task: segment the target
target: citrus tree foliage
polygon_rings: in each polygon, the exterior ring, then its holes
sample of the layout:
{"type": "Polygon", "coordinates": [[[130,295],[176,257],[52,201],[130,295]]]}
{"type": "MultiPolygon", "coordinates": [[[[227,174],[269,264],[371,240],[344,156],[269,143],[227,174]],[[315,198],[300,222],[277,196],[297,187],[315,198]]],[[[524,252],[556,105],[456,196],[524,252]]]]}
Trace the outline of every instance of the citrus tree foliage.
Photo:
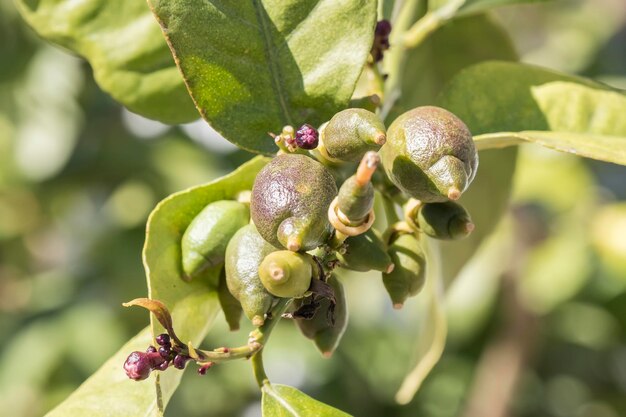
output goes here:
{"type": "Polygon", "coordinates": [[[149,217],[143,254],[148,296],[128,303],[151,311],[151,325],[132,339],[48,416],[162,416],[182,377],[180,370],[198,364],[201,375],[232,360],[248,359],[259,388],[264,416],[343,416],[348,415],[291,387],[269,381],[261,356],[278,320],[292,320],[326,358],[332,355],[349,323],[346,294],[341,283],[342,270],[377,272],[395,309],[418,298],[422,307],[413,369],[397,385],[396,401],[407,404],[438,361],[445,347],[447,328],[444,300],[451,284],[466,265],[493,248],[485,243],[506,213],[517,157],[517,144],[526,143],[597,160],[626,165],[626,93],[589,80],[517,62],[517,55],[504,28],[488,13],[492,7],[542,1],[502,0],[393,1],[389,0],[254,0],[237,2],[186,0],[113,1],[17,0],[20,13],[39,35],[87,59],[101,88],[132,111],[166,123],[182,123],[201,117],[233,144],[259,155],[223,178],[173,194],[159,203],[149,217]],[[248,318],[255,328],[237,347],[200,347],[221,308],[232,331],[248,318]]]}

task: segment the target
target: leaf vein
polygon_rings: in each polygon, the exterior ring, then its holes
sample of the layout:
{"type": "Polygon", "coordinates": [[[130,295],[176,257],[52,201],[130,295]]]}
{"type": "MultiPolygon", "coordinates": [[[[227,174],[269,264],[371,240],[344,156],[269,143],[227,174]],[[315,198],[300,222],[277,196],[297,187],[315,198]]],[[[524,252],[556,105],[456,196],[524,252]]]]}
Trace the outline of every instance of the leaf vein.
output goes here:
{"type": "Polygon", "coordinates": [[[281,80],[282,76],[278,60],[277,52],[272,46],[272,41],[268,26],[268,22],[264,15],[265,11],[259,0],[253,0],[262,35],[264,41],[269,65],[268,68],[274,88],[276,92],[276,97],[282,112],[284,119],[284,124],[292,124],[292,120],[288,105],[288,98],[281,80]]]}

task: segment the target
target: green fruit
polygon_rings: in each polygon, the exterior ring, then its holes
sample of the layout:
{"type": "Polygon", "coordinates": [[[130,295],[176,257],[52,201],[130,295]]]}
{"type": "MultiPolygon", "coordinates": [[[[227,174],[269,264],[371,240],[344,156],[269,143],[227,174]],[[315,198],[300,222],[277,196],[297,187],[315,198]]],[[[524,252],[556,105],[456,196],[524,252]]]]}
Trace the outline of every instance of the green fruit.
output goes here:
{"type": "Polygon", "coordinates": [[[255,180],[251,197],[251,216],[259,232],[268,242],[277,247],[283,247],[292,251],[306,251],[316,248],[326,241],[332,229],[327,217],[328,207],[337,194],[337,188],[333,177],[322,164],[306,156],[297,154],[284,154],[276,157],[262,169],[255,180]]]}
{"type": "Polygon", "coordinates": [[[265,257],[259,268],[259,274],[261,281],[268,292],[274,296],[286,298],[299,298],[303,297],[309,288],[314,269],[313,268],[313,260],[311,256],[307,254],[302,254],[289,251],[278,251],[269,254],[265,257]]]}
{"type": "Polygon", "coordinates": [[[250,319],[255,326],[259,326],[264,323],[265,315],[270,309],[275,299],[263,286],[258,273],[260,264],[267,255],[278,250],[261,237],[254,226],[250,224],[240,229],[232,238],[227,247],[225,267],[227,285],[230,292],[240,303],[246,316],[250,319]]]}
{"type": "Polygon", "coordinates": [[[239,229],[249,223],[249,209],[246,204],[235,201],[224,200],[210,203],[196,216],[187,228],[182,238],[181,244],[182,250],[182,262],[184,273],[190,278],[196,276],[207,268],[216,266],[223,263],[228,242],[239,229]]]}
{"type": "Polygon", "coordinates": [[[378,151],[386,141],[385,126],[377,115],[365,109],[354,108],[344,110],[334,115],[328,123],[322,128],[320,132],[323,149],[322,154],[326,153],[332,160],[347,162],[356,162],[360,160],[367,151],[378,151]]]}
{"type": "Polygon", "coordinates": [[[465,124],[455,115],[444,109],[431,106],[426,106],[413,109],[399,116],[391,125],[388,131],[388,140],[380,152],[385,171],[392,182],[408,195],[424,202],[443,202],[449,199],[456,200],[467,188],[475,176],[478,165],[478,157],[471,133],[465,124]]]}
{"type": "Polygon", "coordinates": [[[222,311],[231,331],[235,331],[239,329],[242,312],[242,308],[240,302],[230,293],[226,281],[225,271],[221,273],[218,289],[218,297],[222,311]]]}
{"type": "Polygon", "coordinates": [[[348,321],[348,314],[345,293],[342,285],[335,276],[331,276],[328,280],[328,284],[333,288],[335,294],[336,302],[333,314],[334,316],[334,324],[329,321],[329,310],[331,306],[330,300],[324,299],[320,302],[321,304],[314,317],[310,320],[300,319],[296,319],[296,324],[304,335],[313,341],[323,356],[330,357],[337,347],[346,329],[348,321]]]}
{"type": "Polygon", "coordinates": [[[393,263],[387,252],[386,244],[382,240],[373,228],[364,233],[353,237],[347,238],[345,242],[346,248],[345,253],[337,253],[337,259],[341,262],[341,267],[356,271],[363,272],[374,270],[386,272],[393,268],[393,263]]]}
{"type": "Polygon", "coordinates": [[[418,226],[419,230],[431,237],[444,240],[451,240],[464,238],[470,234],[474,227],[469,214],[462,205],[450,201],[442,203],[428,203],[419,208],[415,222],[418,226]]]}
{"type": "Polygon", "coordinates": [[[426,269],[426,260],[420,244],[417,238],[411,234],[402,234],[393,241],[389,248],[389,254],[395,266],[393,270],[387,274],[383,274],[383,282],[385,287],[391,298],[394,308],[398,309],[402,307],[407,298],[416,295],[424,285],[426,269]]]}
{"type": "Polygon", "coordinates": [[[344,215],[354,223],[359,223],[363,221],[369,213],[373,206],[374,202],[374,189],[371,182],[363,184],[358,181],[356,175],[347,179],[342,185],[339,190],[338,197],[338,207],[344,215]]]}

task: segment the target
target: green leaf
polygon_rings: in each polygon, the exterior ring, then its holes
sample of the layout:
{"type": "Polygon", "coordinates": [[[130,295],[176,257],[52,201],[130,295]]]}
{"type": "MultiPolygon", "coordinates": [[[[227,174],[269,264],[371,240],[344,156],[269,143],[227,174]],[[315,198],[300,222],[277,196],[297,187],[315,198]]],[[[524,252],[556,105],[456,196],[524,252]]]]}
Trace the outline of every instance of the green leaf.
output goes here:
{"type": "MultiPolygon", "coordinates": [[[[238,192],[251,189],[256,174],[268,162],[267,158],[258,157],[243,165],[232,173],[208,184],[195,187],[172,195],[160,202],[149,217],[143,256],[150,297],[153,301],[142,299],[131,303],[155,310],[167,325],[172,322],[177,334],[183,342],[190,342],[195,346],[199,345],[208,331],[219,309],[216,290],[210,285],[220,271],[211,271],[205,276],[190,282],[183,281],[180,240],[191,220],[210,202],[234,198],[238,192]],[[171,319],[167,316],[167,307],[171,312],[171,319]]],[[[128,379],[123,370],[122,366],[127,356],[134,350],[144,351],[153,341],[152,336],[162,332],[163,328],[151,313],[151,327],[146,329],[128,343],[63,403],[51,412],[47,417],[122,417],[133,416],[160,417],[182,378],[182,373],[174,370],[153,373],[147,381],[137,382],[128,379]]]]}
{"type": "Polygon", "coordinates": [[[580,156],[618,164],[626,165],[626,137],[560,132],[524,131],[522,132],[505,132],[475,136],[476,145],[478,149],[498,148],[530,142],[538,144],[558,151],[571,153],[580,156]]]}
{"type": "Polygon", "coordinates": [[[459,9],[459,15],[480,12],[493,8],[503,6],[519,4],[545,3],[553,0],[466,0],[461,8],[459,9]]]}
{"type": "Polygon", "coordinates": [[[39,35],[86,58],[93,68],[95,79],[101,88],[132,111],[147,117],[169,123],[180,123],[194,120],[199,116],[187,91],[157,24],[152,17],[148,6],[141,0],[85,0],[77,2],[72,0],[16,0],[16,4],[23,17],[39,35]]]}
{"type": "Polygon", "coordinates": [[[148,326],[127,343],[62,403],[44,417],[95,417],[160,416],[158,405],[161,401],[161,393],[155,388],[156,372],[152,373],[148,380],[137,382],[128,378],[123,369],[123,364],[130,353],[134,351],[144,351],[152,341],[152,336],[148,326]]]}
{"type": "Polygon", "coordinates": [[[517,56],[514,47],[505,30],[486,13],[468,17],[456,19],[436,31],[422,43],[418,47],[404,51],[406,61],[400,74],[402,80],[397,90],[399,96],[388,116],[388,120],[392,120],[400,114],[409,109],[422,105],[433,103],[443,88],[460,70],[483,61],[495,59],[517,61],[517,56]]]}
{"type": "Polygon", "coordinates": [[[278,384],[265,384],[262,389],[262,413],[263,417],[307,417],[311,416],[322,417],[351,417],[346,413],[320,402],[312,398],[292,387],[278,384]]]}
{"type": "Polygon", "coordinates": [[[431,10],[435,10],[443,8],[452,8],[457,9],[456,16],[482,12],[497,7],[518,4],[545,3],[553,0],[434,0],[429,3],[429,7],[431,10]]]}
{"type": "Polygon", "coordinates": [[[231,2],[215,0],[148,0],[168,40],[193,98],[205,119],[228,140],[247,150],[268,154],[276,151],[276,146],[267,132],[280,132],[285,124],[298,126],[305,122],[315,125],[327,121],[336,111],[346,108],[371,47],[376,16],[376,0],[258,0],[231,2]]]}
{"type": "Polygon", "coordinates": [[[537,143],[552,149],[619,164],[626,164],[626,120],[623,116],[626,112],[626,94],[597,83],[529,65],[500,62],[490,62],[474,66],[463,71],[450,83],[441,96],[446,106],[463,107],[467,116],[465,120],[475,136],[479,150],[513,145],[527,141],[537,143]]]}

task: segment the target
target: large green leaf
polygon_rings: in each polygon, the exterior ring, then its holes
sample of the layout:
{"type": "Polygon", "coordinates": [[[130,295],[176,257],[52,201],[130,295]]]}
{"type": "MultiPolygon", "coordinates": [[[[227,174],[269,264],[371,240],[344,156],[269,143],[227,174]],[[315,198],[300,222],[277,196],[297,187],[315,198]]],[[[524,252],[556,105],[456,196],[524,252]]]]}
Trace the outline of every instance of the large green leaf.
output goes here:
{"type": "Polygon", "coordinates": [[[16,0],[16,5],[24,18],[40,36],[71,50],[86,58],[93,68],[95,78],[102,89],[131,110],[147,117],[170,123],[181,123],[197,119],[199,115],[191,100],[165,41],[144,0],[84,0],[80,1],[66,0],[16,0]]]}
{"type": "Polygon", "coordinates": [[[403,52],[405,61],[398,77],[401,81],[397,87],[397,92],[388,91],[387,95],[399,95],[388,115],[388,121],[392,120],[404,111],[421,105],[432,104],[447,82],[462,69],[486,60],[506,60],[517,61],[517,55],[510,39],[505,30],[487,14],[482,14],[463,18],[455,19],[435,32],[421,44],[417,47],[403,52]]]}
{"type": "MultiPolygon", "coordinates": [[[[234,198],[238,192],[251,189],[256,174],[269,161],[265,158],[258,157],[243,165],[232,173],[208,184],[195,187],[172,195],[160,202],[149,217],[143,256],[147,277],[150,298],[163,302],[170,309],[176,334],[185,342],[190,341],[197,346],[206,335],[219,309],[217,294],[211,284],[220,271],[211,271],[201,278],[188,283],[183,280],[180,241],[185,230],[194,217],[210,202],[234,198]]],[[[151,316],[151,327],[146,329],[128,343],[61,405],[53,410],[47,417],[120,417],[133,416],[160,417],[182,378],[182,373],[172,369],[164,372],[154,372],[147,381],[137,382],[128,379],[122,368],[125,359],[133,350],[144,350],[153,341],[152,336],[161,333],[164,328],[151,316]]]]}
{"type": "Polygon", "coordinates": [[[319,124],[327,120],[336,112],[346,107],[365,62],[372,43],[376,12],[376,0],[259,0],[226,2],[219,0],[149,0],[168,40],[193,98],[205,119],[226,138],[244,149],[268,154],[276,151],[276,146],[267,132],[280,132],[284,125],[319,124]]]}
{"type": "Polygon", "coordinates": [[[460,73],[449,85],[443,94],[445,105],[465,109],[466,121],[474,133],[479,150],[518,144],[525,141],[534,142],[550,148],[583,156],[626,165],[626,94],[597,83],[533,66],[501,62],[489,62],[476,65],[460,73]]]}
{"type": "MultiPolygon", "coordinates": [[[[96,417],[159,416],[158,407],[160,400],[160,394],[155,388],[156,377],[154,372],[147,381],[137,382],[130,379],[126,376],[122,366],[125,360],[132,351],[144,351],[152,341],[152,336],[149,328],[147,327],[122,347],[97,371],[63,402],[44,417],[96,417]]],[[[168,372],[175,372],[173,369],[168,372]]]]}
{"type": "Polygon", "coordinates": [[[316,400],[312,398],[292,387],[278,384],[265,384],[262,390],[262,413],[263,417],[307,417],[311,416],[322,417],[350,417],[349,414],[343,412],[316,400]]]}

